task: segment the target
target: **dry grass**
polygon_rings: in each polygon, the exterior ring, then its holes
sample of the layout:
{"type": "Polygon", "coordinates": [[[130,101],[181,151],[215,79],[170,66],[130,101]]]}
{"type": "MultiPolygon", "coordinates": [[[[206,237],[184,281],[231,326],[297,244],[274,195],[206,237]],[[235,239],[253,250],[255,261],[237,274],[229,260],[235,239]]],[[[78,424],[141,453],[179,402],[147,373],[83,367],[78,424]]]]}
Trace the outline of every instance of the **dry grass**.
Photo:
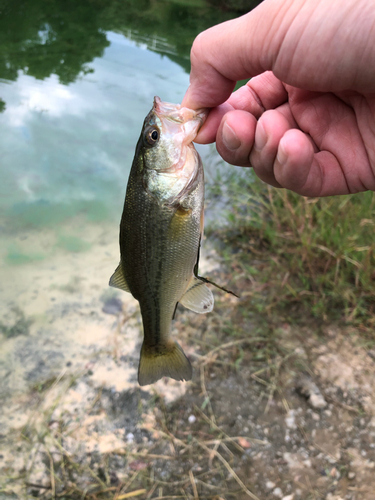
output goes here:
{"type": "Polygon", "coordinates": [[[129,443],[124,439],[116,441],[107,453],[87,446],[95,432],[98,444],[111,432],[116,436],[116,430],[109,418],[102,390],[90,391],[78,409],[71,406],[72,396],[86,383],[84,374],[69,376],[64,371],[55,380],[35,388],[32,395],[34,406],[25,425],[18,437],[18,449],[24,465],[3,480],[2,494],[11,495],[15,493],[21,497],[100,500],[105,499],[120,500],[133,497],[167,499],[203,499],[236,498],[239,493],[253,499],[258,500],[246,478],[240,477],[236,471],[236,465],[248,447],[254,445],[261,447],[267,443],[249,436],[230,436],[217,422],[206,385],[206,370],[228,357],[228,365],[235,366],[231,361],[238,346],[268,341],[263,336],[251,339],[245,338],[235,340],[209,350],[206,355],[199,357],[199,383],[201,395],[189,411],[195,416],[191,422],[184,421],[184,426],[179,425],[177,413],[170,414],[162,399],[156,397],[139,416],[138,427],[147,433],[148,439],[129,443]],[[163,469],[168,472],[163,480],[163,469]]]}

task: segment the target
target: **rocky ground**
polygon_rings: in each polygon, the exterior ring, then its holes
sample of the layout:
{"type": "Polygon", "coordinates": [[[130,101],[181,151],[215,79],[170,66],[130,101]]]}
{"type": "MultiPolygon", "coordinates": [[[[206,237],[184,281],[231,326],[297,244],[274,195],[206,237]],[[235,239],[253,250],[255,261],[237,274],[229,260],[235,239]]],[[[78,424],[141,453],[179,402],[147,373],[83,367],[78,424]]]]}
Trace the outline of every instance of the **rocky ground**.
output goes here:
{"type": "MultiPolygon", "coordinates": [[[[38,266],[39,286],[26,288],[17,305],[7,304],[1,325],[0,393],[2,409],[0,416],[0,498],[89,498],[95,500],[110,498],[208,499],[361,500],[375,500],[375,352],[355,329],[338,325],[302,326],[286,323],[273,328],[262,315],[245,313],[243,302],[217,290],[215,312],[203,317],[179,307],[174,325],[174,333],[193,363],[194,377],[188,384],[166,380],[142,389],[137,384],[136,375],[141,337],[141,326],[137,303],[126,294],[105,291],[103,286],[116,263],[117,248],[115,235],[102,233],[102,249],[64,258],[64,270],[55,262],[38,266]],[[50,275],[54,266],[60,270],[59,281],[41,279],[50,275]],[[96,269],[89,277],[82,263],[82,255],[88,267],[96,269]]],[[[221,274],[215,255],[206,265],[218,282],[221,274]]],[[[30,272],[29,283],[34,284],[37,277],[30,272]]],[[[26,264],[22,273],[28,277],[26,264]]]]}

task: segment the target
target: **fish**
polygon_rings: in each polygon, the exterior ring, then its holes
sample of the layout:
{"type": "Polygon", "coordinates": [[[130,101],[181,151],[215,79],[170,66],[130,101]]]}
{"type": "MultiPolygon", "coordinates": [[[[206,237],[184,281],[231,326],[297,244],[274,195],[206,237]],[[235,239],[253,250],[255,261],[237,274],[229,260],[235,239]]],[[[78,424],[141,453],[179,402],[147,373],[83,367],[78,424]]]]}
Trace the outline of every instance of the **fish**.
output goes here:
{"type": "Polygon", "coordinates": [[[171,337],[172,321],[178,303],[197,313],[207,313],[213,310],[214,300],[212,292],[205,284],[208,280],[198,276],[198,262],[204,223],[204,174],[202,161],[192,142],[206,117],[206,110],[195,111],[179,105],[161,101],[160,97],[155,97],[152,109],[145,118],[136,149],[128,181],[123,212],[120,224],[120,262],[109,282],[110,286],[129,292],[139,302],[143,325],[144,336],[138,370],[138,381],[141,386],[151,384],[165,376],[180,381],[189,381],[192,377],[192,366],[180,345],[171,337]]]}

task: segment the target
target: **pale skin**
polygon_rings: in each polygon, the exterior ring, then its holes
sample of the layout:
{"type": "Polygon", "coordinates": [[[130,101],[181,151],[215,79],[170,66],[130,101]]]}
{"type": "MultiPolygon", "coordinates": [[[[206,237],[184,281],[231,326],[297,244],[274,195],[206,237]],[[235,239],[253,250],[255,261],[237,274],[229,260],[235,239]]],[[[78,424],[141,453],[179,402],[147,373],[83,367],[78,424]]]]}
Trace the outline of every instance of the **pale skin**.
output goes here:
{"type": "Polygon", "coordinates": [[[197,136],[196,142],[204,143],[216,142],[218,152],[230,164],[253,168],[258,177],[273,186],[290,189],[302,195],[314,197],[348,194],[375,189],[375,0],[266,0],[246,15],[214,27],[200,34],[194,42],[191,53],[191,82],[182,104],[193,109],[212,108],[208,118],[197,136]],[[248,84],[232,94],[236,81],[250,77],[248,84]]]}

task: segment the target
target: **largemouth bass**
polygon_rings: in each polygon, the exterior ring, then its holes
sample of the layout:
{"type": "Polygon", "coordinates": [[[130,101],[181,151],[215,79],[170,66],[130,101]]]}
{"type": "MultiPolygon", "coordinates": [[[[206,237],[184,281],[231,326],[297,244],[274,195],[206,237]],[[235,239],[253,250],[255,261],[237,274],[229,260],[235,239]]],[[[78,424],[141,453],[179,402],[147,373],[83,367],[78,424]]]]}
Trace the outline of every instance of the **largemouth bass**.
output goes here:
{"type": "Polygon", "coordinates": [[[191,364],[178,343],[171,339],[171,328],[173,316],[178,303],[198,313],[206,313],[212,311],[214,302],[213,295],[200,278],[196,277],[199,250],[203,226],[204,178],[202,162],[192,143],[205,117],[205,113],[164,102],[155,96],[153,108],[145,119],[140,137],[137,145],[128,183],[123,213],[120,225],[120,263],[110,280],[110,285],[129,292],[139,301],[144,331],[144,339],[141,351],[138,372],[138,381],[141,386],[150,384],[165,376],[178,380],[190,380],[192,376],[191,364]]]}

